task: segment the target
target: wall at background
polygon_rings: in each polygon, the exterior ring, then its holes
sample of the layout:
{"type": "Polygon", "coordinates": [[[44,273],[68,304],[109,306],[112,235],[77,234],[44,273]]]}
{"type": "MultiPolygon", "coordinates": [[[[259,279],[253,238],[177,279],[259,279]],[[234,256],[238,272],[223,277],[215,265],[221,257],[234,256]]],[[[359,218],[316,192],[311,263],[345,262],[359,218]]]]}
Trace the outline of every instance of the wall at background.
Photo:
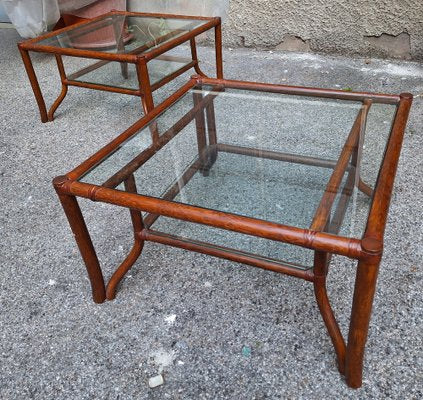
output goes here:
{"type": "Polygon", "coordinates": [[[10,22],[8,16],[7,16],[2,3],[1,0],[0,1],[0,23],[5,22],[10,22]]]}
{"type": "Polygon", "coordinates": [[[331,53],[369,57],[381,57],[423,60],[423,0],[357,0],[352,2],[345,0],[230,0],[227,20],[224,25],[223,36],[225,45],[252,47],[281,50],[305,51],[331,53]]]}
{"type": "MultiPolygon", "coordinates": [[[[356,0],[352,2],[348,0],[128,0],[128,9],[140,11],[156,11],[192,14],[215,14],[227,9],[227,15],[223,28],[224,45],[280,50],[333,53],[371,57],[401,58],[423,61],[423,0],[356,0]]],[[[2,4],[0,0],[0,22],[8,21],[7,16],[2,14],[2,4]]]]}

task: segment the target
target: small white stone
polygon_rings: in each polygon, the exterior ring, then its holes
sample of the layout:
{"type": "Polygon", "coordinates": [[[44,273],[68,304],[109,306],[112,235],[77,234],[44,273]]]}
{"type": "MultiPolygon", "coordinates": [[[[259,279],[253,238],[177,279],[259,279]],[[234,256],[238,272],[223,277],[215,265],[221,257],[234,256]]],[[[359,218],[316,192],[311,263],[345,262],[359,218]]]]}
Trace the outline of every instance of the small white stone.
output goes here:
{"type": "Polygon", "coordinates": [[[179,365],[184,365],[184,362],[180,360],[178,360],[177,363],[179,365]]]}
{"type": "Polygon", "coordinates": [[[56,281],[52,279],[50,279],[48,283],[48,284],[52,286],[56,284],[56,281]]]}
{"type": "Polygon", "coordinates": [[[154,388],[163,384],[164,382],[162,375],[156,375],[156,376],[149,378],[148,384],[150,388],[154,388]]]}
{"type": "Polygon", "coordinates": [[[204,284],[204,286],[208,288],[212,287],[212,286],[211,282],[206,281],[204,284]]]}
{"type": "Polygon", "coordinates": [[[173,324],[175,322],[176,318],[176,314],[172,314],[168,316],[163,319],[169,324],[173,324]]]}

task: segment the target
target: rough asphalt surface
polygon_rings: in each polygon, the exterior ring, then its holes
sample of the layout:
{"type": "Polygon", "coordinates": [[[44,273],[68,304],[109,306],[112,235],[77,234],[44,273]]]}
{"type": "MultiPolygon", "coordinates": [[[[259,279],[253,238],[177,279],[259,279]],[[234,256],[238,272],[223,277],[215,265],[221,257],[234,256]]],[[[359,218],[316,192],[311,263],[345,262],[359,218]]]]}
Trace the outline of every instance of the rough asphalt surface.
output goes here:
{"type": "MultiPolygon", "coordinates": [[[[314,300],[311,284],[272,273],[210,257],[148,243],[138,261],[120,287],[116,300],[99,305],[93,303],[85,270],[62,209],[51,184],[52,178],[69,171],[139,118],[141,114],[138,99],[129,96],[72,88],[58,111],[54,123],[41,124],[34,98],[16,46],[18,35],[12,30],[4,29],[0,31],[0,125],[1,257],[0,280],[0,399],[209,399],[421,399],[423,395],[422,291],[423,239],[422,231],[423,195],[422,133],[423,129],[422,97],[416,96],[406,132],[386,234],[386,243],[368,339],[362,389],[349,389],[336,369],[333,349],[314,300]],[[148,379],[162,372],[164,384],[152,389],[148,385],[148,379]]],[[[421,96],[423,92],[423,68],[420,64],[298,54],[226,49],[224,69],[227,78],[393,93],[408,92],[421,96]]],[[[96,203],[81,202],[105,275],[109,276],[131,245],[128,211],[96,203]]],[[[354,279],[354,264],[346,259],[335,258],[329,279],[329,295],[343,332],[347,332],[354,279]]],[[[60,89],[54,58],[34,53],[33,59],[47,104],[52,104],[60,89]]],[[[213,76],[213,52],[207,48],[200,48],[204,71],[213,76]]],[[[182,83],[185,76],[155,93],[156,104],[182,83]]]]}

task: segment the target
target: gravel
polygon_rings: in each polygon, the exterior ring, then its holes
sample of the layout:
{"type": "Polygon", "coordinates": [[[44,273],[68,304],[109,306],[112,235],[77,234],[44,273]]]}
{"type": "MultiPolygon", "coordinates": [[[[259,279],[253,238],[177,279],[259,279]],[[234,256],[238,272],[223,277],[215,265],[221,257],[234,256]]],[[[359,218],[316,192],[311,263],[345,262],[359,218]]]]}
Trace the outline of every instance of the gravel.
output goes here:
{"type": "MultiPolygon", "coordinates": [[[[202,255],[148,243],[142,255],[119,288],[116,300],[99,305],[93,303],[85,270],[68,225],[51,183],[52,178],[69,171],[142,116],[139,100],[130,96],[73,88],[57,111],[54,123],[41,124],[34,98],[16,46],[19,39],[14,30],[2,29],[0,33],[0,125],[3,131],[0,137],[1,245],[0,294],[0,399],[278,399],[284,398],[419,399],[423,397],[422,289],[423,241],[421,218],[423,214],[422,114],[423,70],[420,64],[243,49],[224,51],[226,78],[394,93],[410,92],[416,95],[405,137],[386,234],[386,242],[367,346],[363,386],[357,390],[349,389],[337,371],[332,346],[314,300],[312,285],[292,278],[202,255]],[[149,388],[149,379],[161,374],[165,383],[155,388],[149,388]]],[[[129,212],[108,205],[80,201],[106,278],[131,247],[129,212]]],[[[335,257],[328,284],[330,297],[343,332],[347,333],[354,278],[354,265],[343,257],[335,257]]],[[[47,104],[51,104],[61,90],[53,57],[34,53],[33,60],[47,104]]],[[[209,48],[199,48],[204,71],[213,76],[213,51],[209,48]]],[[[155,93],[156,103],[163,99],[190,75],[185,75],[155,93]]],[[[70,60],[67,65],[76,66],[76,60],[70,60]]]]}

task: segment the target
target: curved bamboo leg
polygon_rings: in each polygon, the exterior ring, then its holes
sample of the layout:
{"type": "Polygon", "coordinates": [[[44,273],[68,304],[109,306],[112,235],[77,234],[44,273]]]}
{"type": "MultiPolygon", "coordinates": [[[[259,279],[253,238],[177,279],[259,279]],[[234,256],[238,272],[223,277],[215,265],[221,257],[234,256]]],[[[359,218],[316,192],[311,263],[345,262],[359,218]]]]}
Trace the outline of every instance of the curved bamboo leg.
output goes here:
{"type": "Polygon", "coordinates": [[[373,189],[363,181],[361,177],[359,177],[358,186],[357,184],[358,189],[366,195],[370,197],[373,195],[373,189]]]}
{"type": "Polygon", "coordinates": [[[107,285],[106,292],[106,296],[109,301],[115,299],[116,293],[116,288],[125,275],[133,265],[136,261],[140,255],[143,249],[144,241],[137,239],[136,238],[134,244],[130,252],[126,258],[118,268],[113,274],[109,281],[107,285]]]}
{"type": "Polygon", "coordinates": [[[65,97],[67,93],[68,89],[68,86],[64,84],[62,84],[62,89],[60,94],[53,104],[50,108],[48,112],[48,119],[49,121],[53,121],[54,117],[54,114],[56,110],[59,106],[65,97]]]}
{"type": "Polygon", "coordinates": [[[48,119],[49,121],[53,121],[54,117],[54,113],[61,103],[66,95],[68,90],[68,87],[65,82],[66,80],[66,75],[63,63],[62,56],[57,54],[55,56],[57,64],[58,69],[60,76],[62,84],[62,89],[60,94],[51,107],[48,112],[48,119]]]}
{"type": "Polygon", "coordinates": [[[345,370],[345,360],[346,346],[341,332],[337,323],[327,295],[326,285],[327,267],[327,255],[326,253],[315,251],[314,268],[314,290],[317,303],[321,314],[333,344],[337,357],[338,368],[341,374],[344,374],[345,370]]]}
{"type": "MultiPolygon", "coordinates": [[[[141,254],[144,244],[144,240],[141,240],[138,235],[144,228],[141,212],[136,210],[130,210],[131,218],[134,231],[134,244],[130,252],[126,258],[121,264],[115,272],[114,272],[107,285],[106,292],[106,296],[108,300],[113,300],[116,295],[116,287],[136,261],[141,254]]],[[[124,182],[126,191],[133,193],[137,193],[135,179],[133,174],[130,174],[124,182]]]]}
{"type": "Polygon", "coordinates": [[[27,50],[23,49],[22,44],[19,44],[18,47],[29,79],[39,110],[42,123],[48,122],[48,118],[47,113],[45,102],[33,67],[29,54],[27,50]]]}
{"type": "Polygon", "coordinates": [[[190,46],[191,50],[192,60],[196,62],[194,66],[194,69],[197,74],[201,76],[206,77],[206,74],[203,73],[199,66],[199,64],[196,47],[195,37],[190,39],[190,46]]]}

